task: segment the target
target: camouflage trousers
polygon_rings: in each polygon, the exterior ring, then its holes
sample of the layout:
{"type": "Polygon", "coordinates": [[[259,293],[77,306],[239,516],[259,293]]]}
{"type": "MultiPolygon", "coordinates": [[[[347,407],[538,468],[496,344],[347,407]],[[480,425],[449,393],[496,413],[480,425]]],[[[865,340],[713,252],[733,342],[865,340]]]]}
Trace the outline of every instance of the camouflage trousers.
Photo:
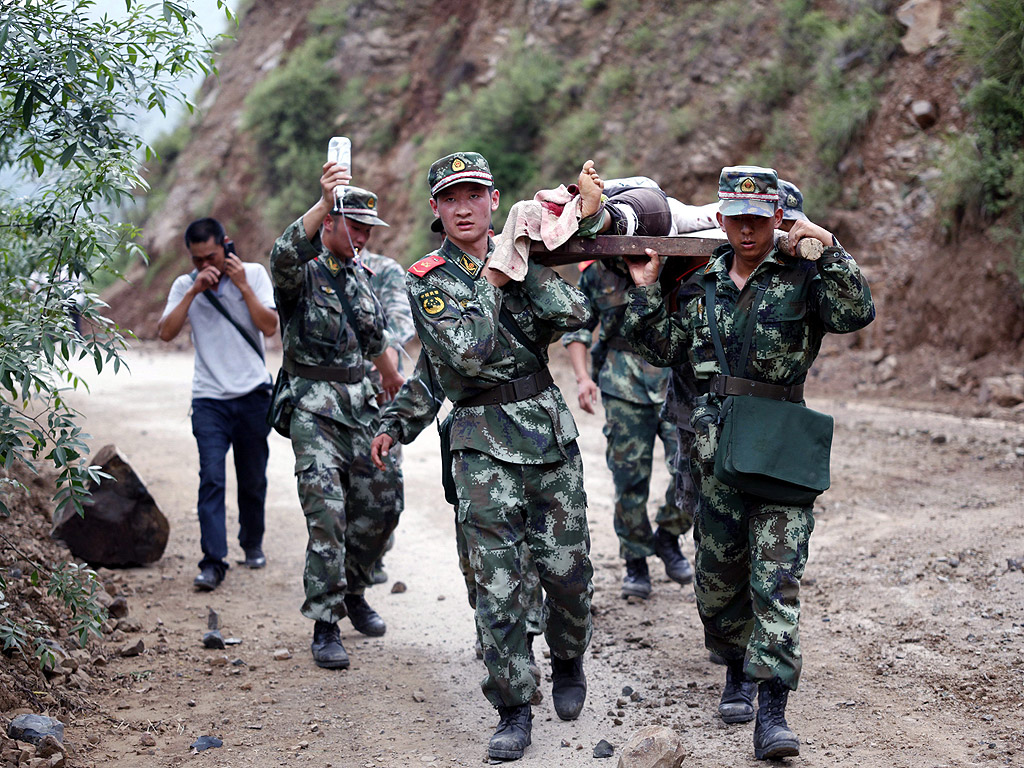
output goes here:
{"type": "Polygon", "coordinates": [[[299,499],[307,523],[308,539],[303,577],[305,598],[301,611],[307,618],[334,623],[347,615],[343,600],[345,593],[362,594],[372,583],[372,569],[384,552],[404,506],[402,470],[392,462],[385,471],[378,471],[369,459],[371,441],[375,433],[375,426],[351,428],[297,408],[292,415],[291,432],[299,499]]]}
{"type": "MultiPolygon", "coordinates": [[[[521,604],[528,635],[543,635],[546,623],[544,616],[543,595],[539,574],[525,539],[520,548],[520,556],[523,570],[522,575],[521,604]]],[[[477,604],[476,574],[471,566],[467,542],[462,528],[456,520],[456,542],[460,568],[466,584],[468,600],[471,607],[475,609],[477,604]]]]}
{"type": "Polygon", "coordinates": [[[530,702],[537,685],[530,671],[522,593],[524,582],[523,543],[531,552],[544,594],[545,638],[552,653],[563,660],[581,656],[589,645],[592,629],[590,609],[593,587],[582,462],[575,442],[567,447],[565,460],[541,465],[507,463],[473,450],[453,451],[453,474],[458,493],[457,521],[465,540],[476,585],[476,624],[481,638],[487,674],[481,688],[493,706],[517,706],[530,702]]]}
{"type": "MultiPolygon", "coordinates": [[[[618,537],[620,556],[624,559],[641,559],[655,554],[653,532],[647,511],[655,441],[661,438],[670,475],[675,475],[677,447],[675,425],[659,418],[661,404],[639,404],[602,393],[606,421],[603,431],[607,439],[606,462],[612,474],[614,487],[614,529],[618,537]]],[[[676,482],[673,477],[666,489],[664,502],[658,509],[654,523],[677,537],[688,531],[692,524],[692,507],[684,509],[676,504],[676,482]]]]}
{"type": "Polygon", "coordinates": [[[812,508],[777,504],[734,489],[718,481],[713,474],[713,464],[702,462],[693,457],[701,496],[695,520],[695,591],[699,615],[705,628],[705,646],[728,660],[745,659],[745,673],[756,681],[777,678],[794,691],[797,687],[802,661],[799,640],[799,587],[808,556],[808,541],[814,527],[812,508]]]}

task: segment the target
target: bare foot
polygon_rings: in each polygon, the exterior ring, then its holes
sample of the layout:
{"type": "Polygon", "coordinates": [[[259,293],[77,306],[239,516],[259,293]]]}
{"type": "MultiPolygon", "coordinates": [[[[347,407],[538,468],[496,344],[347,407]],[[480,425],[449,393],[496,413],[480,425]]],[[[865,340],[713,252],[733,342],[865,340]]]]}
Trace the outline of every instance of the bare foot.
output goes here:
{"type": "Polygon", "coordinates": [[[589,160],[584,163],[578,179],[578,184],[582,201],[581,212],[583,219],[599,211],[604,184],[595,167],[593,160],[589,160]]]}

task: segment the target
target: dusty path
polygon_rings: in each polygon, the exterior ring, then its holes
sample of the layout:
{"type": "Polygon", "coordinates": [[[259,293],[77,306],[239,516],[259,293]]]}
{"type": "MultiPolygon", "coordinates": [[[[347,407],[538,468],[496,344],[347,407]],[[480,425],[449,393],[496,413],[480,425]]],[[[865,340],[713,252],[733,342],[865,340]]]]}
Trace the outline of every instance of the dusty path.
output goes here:
{"type": "MultiPolygon", "coordinates": [[[[146,346],[130,353],[131,376],[91,378],[92,394],[78,398],[96,449],[114,441],[138,469],[172,523],[171,540],[163,560],[151,567],[110,574],[129,597],[133,617],[140,620],[147,653],[127,660],[115,654],[133,635],[102,644],[122,688],[103,702],[103,714],[82,717],[67,730],[84,761],[106,766],[273,766],[459,766],[481,764],[496,717],[478,690],[483,667],[472,651],[473,628],[454,551],[452,512],[439,491],[437,437],[431,429],[406,450],[407,509],[399,528],[397,546],[386,558],[391,581],[367,594],[389,625],[386,637],[370,640],[343,623],[342,633],[353,667],[344,673],[317,669],[309,658],[310,623],[298,613],[305,534],[294,487],[290,445],[272,435],[265,571],[232,567],[223,586],[211,594],[194,593],[191,586],[199,554],[195,501],[198,461],[187,415],[192,354],[146,346]],[[219,612],[224,635],[243,640],[225,652],[201,648],[208,607],[219,612]],[[202,734],[221,737],[225,746],[190,756],[189,745],[202,734]],[[409,586],[402,595],[389,592],[397,579],[409,586]],[[289,648],[292,658],[275,661],[274,651],[289,648]]],[[[811,404],[837,416],[832,489],[820,500],[804,594],[805,677],[790,706],[790,721],[805,743],[792,765],[908,766],[1024,765],[1024,575],[1013,561],[1024,559],[1022,486],[1024,477],[1024,425],[989,420],[975,421],[866,403],[819,400],[811,404]]],[[[550,706],[548,682],[523,766],[615,765],[592,757],[592,748],[602,737],[618,747],[642,724],[665,723],[680,732],[690,753],[686,766],[753,766],[750,725],[724,726],[715,715],[723,670],[707,662],[691,590],[670,583],[654,560],[655,594],[646,604],[622,601],[617,594],[622,571],[611,526],[611,484],[604,462],[600,417],[577,414],[586,471],[596,578],[594,641],[586,665],[590,686],[587,708],[575,724],[557,721],[550,706]]],[[[567,396],[576,391],[563,359],[556,353],[556,377],[567,396]]],[[[235,516],[230,503],[228,528],[233,557],[241,557],[233,531],[235,516]]]]}

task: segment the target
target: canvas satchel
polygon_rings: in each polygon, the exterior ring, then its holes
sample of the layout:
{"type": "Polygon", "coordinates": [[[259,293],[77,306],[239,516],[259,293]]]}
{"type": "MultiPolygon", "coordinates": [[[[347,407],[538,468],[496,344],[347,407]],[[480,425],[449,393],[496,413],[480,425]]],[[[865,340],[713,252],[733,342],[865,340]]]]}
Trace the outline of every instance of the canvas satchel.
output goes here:
{"type": "MultiPolygon", "coordinates": [[[[830,455],[834,424],[832,417],[791,401],[753,395],[735,395],[725,398],[720,415],[721,427],[714,463],[714,476],[721,482],[738,490],[778,503],[806,506],[830,486],[830,455]]],[[[729,369],[717,327],[714,303],[714,279],[706,278],[706,308],[712,337],[723,373],[729,376],[729,369]]],[[[740,358],[740,368],[745,374],[757,309],[767,288],[766,281],[759,288],[752,305],[740,358]]]]}

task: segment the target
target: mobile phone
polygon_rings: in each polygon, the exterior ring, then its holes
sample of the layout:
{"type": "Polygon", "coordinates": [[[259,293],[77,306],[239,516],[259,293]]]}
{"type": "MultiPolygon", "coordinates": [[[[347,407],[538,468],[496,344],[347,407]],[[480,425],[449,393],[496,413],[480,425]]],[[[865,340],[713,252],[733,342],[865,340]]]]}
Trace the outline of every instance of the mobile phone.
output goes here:
{"type": "Polygon", "coordinates": [[[351,174],[351,142],[347,137],[341,136],[337,136],[330,139],[328,147],[328,161],[337,163],[342,166],[347,167],[351,174]]]}
{"type": "MultiPolygon", "coordinates": [[[[337,136],[330,139],[328,147],[328,162],[334,162],[347,168],[351,174],[351,142],[347,137],[341,136],[337,136]]],[[[334,188],[335,203],[335,207],[338,207],[339,197],[341,190],[341,186],[334,188]]]]}
{"type": "Polygon", "coordinates": [[[223,245],[225,256],[232,255],[236,255],[235,247],[233,240],[229,239],[224,239],[223,245]]]}

